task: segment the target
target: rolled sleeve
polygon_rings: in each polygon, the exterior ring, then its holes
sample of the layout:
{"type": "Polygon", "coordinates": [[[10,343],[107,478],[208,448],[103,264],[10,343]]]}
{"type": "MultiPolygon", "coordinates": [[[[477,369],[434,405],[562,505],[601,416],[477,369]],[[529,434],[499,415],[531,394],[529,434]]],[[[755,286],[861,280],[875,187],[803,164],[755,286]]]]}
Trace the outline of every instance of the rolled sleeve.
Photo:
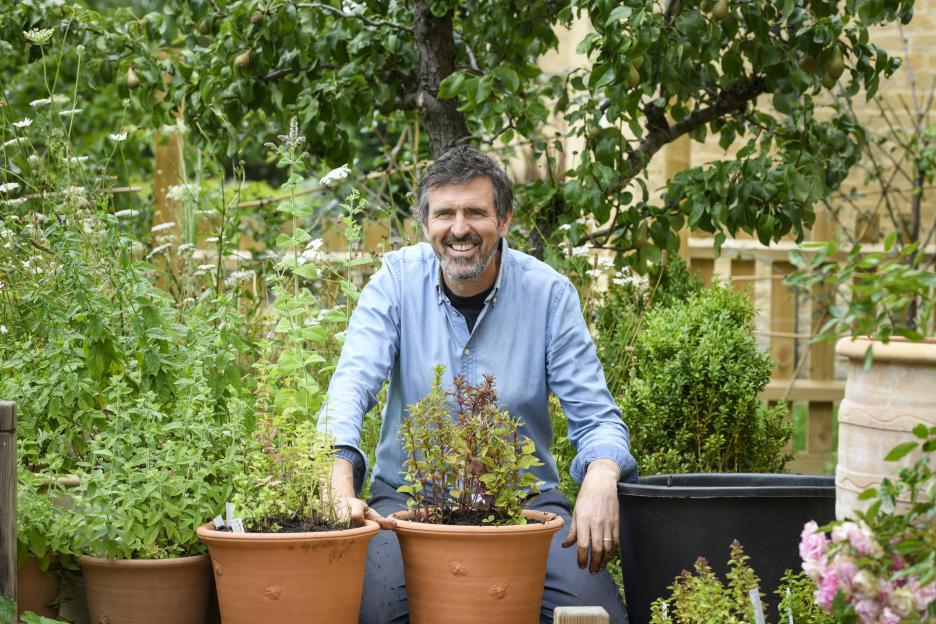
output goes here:
{"type": "Polygon", "coordinates": [[[550,310],[547,356],[547,377],[550,388],[559,399],[568,420],[568,436],[577,451],[571,466],[571,475],[577,483],[583,480],[589,464],[596,459],[608,459],[617,463],[621,470],[621,481],[634,481],[637,476],[637,465],[630,452],[629,431],[607,387],[604,374],[592,340],[582,315],[578,295],[573,285],[566,280],[555,292],[550,310]]]}

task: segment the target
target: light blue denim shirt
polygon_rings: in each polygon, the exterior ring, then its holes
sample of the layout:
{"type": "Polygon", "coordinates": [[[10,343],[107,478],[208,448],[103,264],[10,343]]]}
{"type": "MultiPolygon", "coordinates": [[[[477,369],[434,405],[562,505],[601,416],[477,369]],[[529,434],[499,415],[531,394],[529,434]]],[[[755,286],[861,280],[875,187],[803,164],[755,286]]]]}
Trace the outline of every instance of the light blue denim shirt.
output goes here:
{"type": "Polygon", "coordinates": [[[547,265],[526,254],[509,249],[504,239],[497,279],[471,334],[463,317],[451,304],[442,289],[439,262],[430,245],[421,243],[384,255],[382,266],[364,288],[350,322],[339,362],[330,382],[327,400],[319,417],[319,427],[326,427],[339,448],[337,454],[355,464],[355,486],[359,491],[366,471],[365,456],[359,447],[363,416],[375,405],[382,383],[390,378],[373,476],[394,487],[402,486],[403,454],[397,430],[409,407],[429,392],[436,364],[446,365],[445,384],[461,373],[472,385],[481,382],[485,373],[494,374],[499,403],[523,423],[521,431],[535,442],[537,455],[544,465],[532,469],[547,490],[557,486],[560,478],[550,448],[554,433],[548,413],[548,393],[556,393],[568,418],[568,436],[578,452],[571,465],[572,477],[580,483],[591,460],[609,458],[621,466],[622,482],[637,479],[637,465],[630,453],[629,432],[606,386],[604,374],[580,308],[577,291],[570,281],[547,265]]]}

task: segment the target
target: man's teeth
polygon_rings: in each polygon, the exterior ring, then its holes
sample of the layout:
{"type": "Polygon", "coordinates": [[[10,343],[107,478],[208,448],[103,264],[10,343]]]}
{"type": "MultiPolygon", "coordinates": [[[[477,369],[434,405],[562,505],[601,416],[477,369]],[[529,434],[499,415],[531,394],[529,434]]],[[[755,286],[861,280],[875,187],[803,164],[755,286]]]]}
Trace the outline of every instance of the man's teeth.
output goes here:
{"type": "Polygon", "coordinates": [[[471,243],[454,243],[450,245],[454,250],[459,251],[467,251],[471,250],[475,245],[471,243]]]}

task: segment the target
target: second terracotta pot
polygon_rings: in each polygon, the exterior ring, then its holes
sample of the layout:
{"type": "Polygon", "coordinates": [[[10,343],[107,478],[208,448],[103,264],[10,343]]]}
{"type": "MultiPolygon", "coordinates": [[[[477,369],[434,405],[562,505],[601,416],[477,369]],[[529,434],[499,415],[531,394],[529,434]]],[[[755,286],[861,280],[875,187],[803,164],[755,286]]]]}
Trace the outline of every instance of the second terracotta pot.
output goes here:
{"type": "Polygon", "coordinates": [[[79,557],[86,588],[90,622],[106,624],[204,624],[207,615],[211,580],[210,561],[207,555],[193,556],[159,560],[114,560],[88,556],[79,557]]]}
{"type": "Polygon", "coordinates": [[[198,529],[198,536],[209,548],[213,566],[223,624],[256,624],[266,622],[280,624],[319,623],[326,624],[357,624],[369,541],[380,529],[375,522],[367,521],[365,526],[339,531],[267,534],[220,532],[209,523],[198,529]]]}
{"type": "Polygon", "coordinates": [[[401,512],[392,516],[398,520],[397,533],[403,558],[411,624],[535,624],[539,622],[548,555],[552,537],[563,525],[563,519],[553,514],[524,510],[525,517],[538,522],[512,526],[461,526],[428,524],[410,521],[413,512],[401,512]]]}

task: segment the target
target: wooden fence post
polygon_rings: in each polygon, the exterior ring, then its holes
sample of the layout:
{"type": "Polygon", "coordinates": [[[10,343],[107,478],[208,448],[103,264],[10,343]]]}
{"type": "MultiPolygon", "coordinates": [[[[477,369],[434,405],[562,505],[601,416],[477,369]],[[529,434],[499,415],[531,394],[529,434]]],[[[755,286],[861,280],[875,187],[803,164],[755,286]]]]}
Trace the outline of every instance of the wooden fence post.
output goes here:
{"type": "Polygon", "coordinates": [[[16,410],[14,402],[2,401],[0,405],[0,595],[16,601],[17,589],[16,585],[17,575],[16,503],[16,488],[17,484],[16,473],[16,410]]]}

